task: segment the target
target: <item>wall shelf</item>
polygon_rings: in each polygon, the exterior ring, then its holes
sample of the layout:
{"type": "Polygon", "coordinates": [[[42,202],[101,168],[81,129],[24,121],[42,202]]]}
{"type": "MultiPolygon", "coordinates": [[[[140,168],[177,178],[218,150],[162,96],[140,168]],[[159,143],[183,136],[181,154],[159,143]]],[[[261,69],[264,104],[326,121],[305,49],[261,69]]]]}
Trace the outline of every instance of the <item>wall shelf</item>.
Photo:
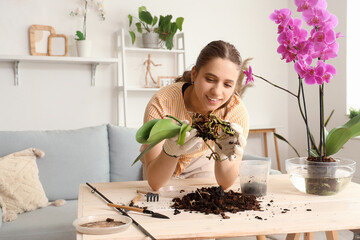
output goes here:
{"type": "Polygon", "coordinates": [[[166,49],[157,49],[143,48],[129,47],[125,47],[124,50],[127,51],[141,52],[152,53],[157,53],[185,53],[185,50],[181,49],[174,49],[170,50],[166,49]]]}
{"type": "Polygon", "coordinates": [[[108,64],[114,64],[118,63],[118,58],[92,58],[72,57],[42,56],[37,56],[23,55],[16,56],[18,55],[0,55],[0,62],[5,62],[14,63],[14,85],[17,86],[19,85],[19,76],[18,78],[19,65],[22,63],[45,63],[68,64],[87,64],[91,66],[91,86],[95,86],[95,81],[96,69],[98,65],[103,64],[107,65],[108,64]]]}
{"type": "MultiPolygon", "coordinates": [[[[152,88],[136,87],[127,87],[127,91],[142,92],[154,92],[154,93],[158,91],[161,88],[152,88]]],[[[121,85],[119,88],[120,91],[123,91],[124,89],[123,85],[122,87],[121,85]]]]}

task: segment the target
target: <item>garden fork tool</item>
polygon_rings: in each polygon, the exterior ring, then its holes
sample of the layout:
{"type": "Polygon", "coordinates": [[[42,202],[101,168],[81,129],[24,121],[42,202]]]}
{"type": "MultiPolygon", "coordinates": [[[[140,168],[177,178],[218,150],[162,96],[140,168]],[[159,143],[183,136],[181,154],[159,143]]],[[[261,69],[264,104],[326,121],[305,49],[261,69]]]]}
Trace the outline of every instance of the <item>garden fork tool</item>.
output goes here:
{"type": "Polygon", "coordinates": [[[158,201],[159,201],[159,194],[157,193],[147,192],[139,190],[137,190],[137,194],[138,193],[146,194],[146,200],[147,202],[151,201],[149,202],[155,201],[153,202],[158,201]]]}

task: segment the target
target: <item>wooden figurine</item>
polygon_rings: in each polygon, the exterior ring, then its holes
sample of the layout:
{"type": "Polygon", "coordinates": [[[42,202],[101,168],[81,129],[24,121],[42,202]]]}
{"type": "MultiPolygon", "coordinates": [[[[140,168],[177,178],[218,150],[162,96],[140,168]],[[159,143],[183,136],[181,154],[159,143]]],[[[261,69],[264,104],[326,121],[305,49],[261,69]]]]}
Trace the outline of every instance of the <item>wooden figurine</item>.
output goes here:
{"type": "Polygon", "coordinates": [[[157,83],[154,79],[152,75],[150,69],[151,71],[151,63],[154,66],[161,66],[161,64],[155,64],[151,59],[151,54],[148,54],[148,57],[146,61],[145,59],[144,65],[146,66],[145,83],[145,87],[147,88],[151,87],[148,83],[148,75],[149,75],[151,79],[154,84],[158,84],[157,83]]]}

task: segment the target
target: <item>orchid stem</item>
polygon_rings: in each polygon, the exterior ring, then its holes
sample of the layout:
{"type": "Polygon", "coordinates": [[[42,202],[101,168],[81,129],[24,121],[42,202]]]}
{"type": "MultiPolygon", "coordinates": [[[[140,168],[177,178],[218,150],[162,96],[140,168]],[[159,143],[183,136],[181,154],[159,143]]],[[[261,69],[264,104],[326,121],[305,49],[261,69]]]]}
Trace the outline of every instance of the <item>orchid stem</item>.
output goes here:
{"type": "Polygon", "coordinates": [[[323,160],[323,157],[326,156],[325,143],[325,139],[324,122],[324,97],[323,99],[324,84],[320,85],[319,85],[320,111],[320,152],[321,160],[323,160]]]}
{"type": "Polygon", "coordinates": [[[284,91],[288,93],[297,98],[298,96],[290,91],[275,84],[274,84],[266,79],[262,77],[252,73],[252,75],[260,79],[261,79],[271,85],[284,91]]]}
{"type": "Polygon", "coordinates": [[[308,157],[309,159],[311,155],[310,154],[310,133],[308,124],[308,120],[306,106],[305,96],[304,93],[303,84],[300,78],[300,85],[301,91],[303,102],[304,108],[305,120],[307,135],[307,143],[308,157]]]}
{"type": "Polygon", "coordinates": [[[83,22],[83,34],[85,41],[86,39],[86,25],[87,11],[87,6],[88,2],[86,0],[85,3],[85,10],[83,22]]]}

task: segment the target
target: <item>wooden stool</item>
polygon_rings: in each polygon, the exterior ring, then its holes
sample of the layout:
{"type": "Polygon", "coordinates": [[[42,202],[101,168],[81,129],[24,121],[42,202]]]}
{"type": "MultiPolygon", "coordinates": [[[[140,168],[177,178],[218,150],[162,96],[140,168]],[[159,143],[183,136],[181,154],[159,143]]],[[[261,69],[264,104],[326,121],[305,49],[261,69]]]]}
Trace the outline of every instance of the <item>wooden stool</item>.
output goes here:
{"type": "Polygon", "coordinates": [[[255,237],[257,238],[255,239],[260,240],[266,240],[266,236],[264,235],[259,235],[255,237]]]}
{"type": "Polygon", "coordinates": [[[275,137],[276,132],[275,128],[260,128],[258,129],[251,129],[249,130],[249,134],[259,133],[263,133],[264,139],[264,144],[265,156],[268,157],[267,137],[267,135],[268,131],[269,132],[273,133],[274,137],[275,150],[277,162],[278,170],[281,171],[281,169],[279,155],[277,141],[276,135],[275,137]]]}
{"type": "MultiPolygon", "coordinates": [[[[337,231],[326,231],[326,239],[329,240],[339,240],[338,236],[337,231]]],[[[286,240],[299,240],[301,233],[290,233],[292,234],[287,234],[286,240]]],[[[310,232],[308,233],[304,233],[304,240],[314,240],[314,232],[310,232]]]]}

